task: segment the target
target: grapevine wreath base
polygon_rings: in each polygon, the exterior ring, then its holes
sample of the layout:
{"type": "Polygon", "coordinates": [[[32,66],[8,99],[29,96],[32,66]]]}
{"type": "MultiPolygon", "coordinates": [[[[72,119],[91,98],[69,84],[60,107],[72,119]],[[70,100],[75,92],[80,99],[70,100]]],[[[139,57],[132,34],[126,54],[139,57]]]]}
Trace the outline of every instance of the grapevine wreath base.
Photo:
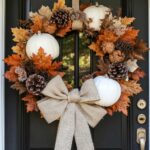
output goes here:
{"type": "Polygon", "coordinates": [[[75,136],[77,147],[78,150],[94,150],[93,144],[89,128],[89,125],[94,128],[106,114],[112,115],[115,112],[121,112],[126,115],[129,114],[127,110],[131,103],[130,98],[142,91],[141,85],[138,82],[145,74],[143,70],[138,66],[137,61],[144,60],[143,54],[148,51],[146,43],[142,40],[138,39],[139,30],[135,29],[131,24],[136,18],[120,17],[113,16],[110,9],[102,5],[90,5],[92,4],[81,5],[79,10],[79,0],[73,0],[73,8],[67,7],[64,0],[59,0],[54,5],[52,10],[48,7],[43,6],[36,12],[32,12],[28,15],[31,17],[27,20],[20,20],[20,27],[12,28],[13,40],[16,44],[16,45],[12,47],[13,54],[4,59],[5,63],[9,66],[9,70],[5,74],[6,78],[14,84],[10,87],[17,90],[18,90],[20,95],[22,95],[22,99],[26,104],[27,112],[40,111],[42,115],[48,123],[50,123],[58,119],[60,119],[59,127],[56,141],[55,150],[70,150],[71,148],[73,136],[75,136]],[[95,52],[98,60],[97,71],[83,77],[83,83],[79,92],[79,89],[75,89],[64,80],[65,73],[62,68],[62,62],[57,61],[59,54],[59,45],[55,37],[63,37],[73,30],[78,31],[85,39],[89,39],[89,49],[95,52]]]}

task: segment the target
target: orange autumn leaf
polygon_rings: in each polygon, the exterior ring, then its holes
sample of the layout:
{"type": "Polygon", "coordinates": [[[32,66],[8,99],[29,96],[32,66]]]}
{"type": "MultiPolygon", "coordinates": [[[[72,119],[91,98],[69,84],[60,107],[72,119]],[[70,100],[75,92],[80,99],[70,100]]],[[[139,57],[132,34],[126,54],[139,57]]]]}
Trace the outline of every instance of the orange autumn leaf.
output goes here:
{"type": "Polygon", "coordinates": [[[112,42],[116,42],[118,38],[115,34],[115,33],[112,32],[112,31],[105,29],[107,30],[102,31],[101,35],[100,33],[98,40],[99,38],[99,41],[112,42]]]}
{"type": "Polygon", "coordinates": [[[65,0],[58,0],[58,2],[53,4],[55,5],[54,6],[53,11],[55,11],[59,9],[61,9],[65,7],[65,0]]]}
{"type": "Polygon", "coordinates": [[[38,15],[36,15],[32,20],[33,22],[33,26],[32,24],[31,29],[34,33],[38,33],[37,32],[42,30],[43,24],[42,18],[38,15]]]}
{"type": "Polygon", "coordinates": [[[62,64],[63,63],[59,62],[53,61],[51,56],[49,55],[47,56],[45,52],[44,54],[44,49],[42,48],[40,48],[37,54],[33,54],[32,59],[34,64],[36,68],[36,69],[40,70],[44,70],[48,72],[49,74],[50,75],[55,76],[59,74],[62,76],[64,73],[58,71],[60,68],[62,64]]]}
{"type": "Polygon", "coordinates": [[[16,45],[11,48],[13,52],[19,54],[19,55],[23,55],[24,57],[25,53],[25,44],[23,43],[17,43],[16,45]]]}
{"type": "Polygon", "coordinates": [[[12,66],[19,66],[23,63],[21,62],[25,59],[23,57],[17,54],[12,54],[12,55],[4,59],[4,61],[7,65],[12,66]]]}
{"type": "Polygon", "coordinates": [[[136,95],[143,91],[139,83],[137,83],[137,81],[132,80],[126,81],[122,80],[121,82],[120,80],[120,86],[121,84],[122,91],[126,93],[130,96],[136,95]]]}
{"type": "Polygon", "coordinates": [[[129,74],[129,77],[136,81],[138,81],[145,76],[145,72],[139,68],[138,69],[134,71],[134,72],[129,74]]]}
{"type": "Polygon", "coordinates": [[[124,25],[129,25],[136,19],[134,17],[128,18],[129,17],[125,17],[121,19],[121,23],[124,25]]]}
{"type": "Polygon", "coordinates": [[[14,28],[11,28],[11,30],[13,34],[14,38],[13,39],[14,42],[23,42],[27,41],[27,40],[29,37],[29,31],[25,29],[21,28],[16,28],[18,27],[14,28]]]}
{"type": "Polygon", "coordinates": [[[42,70],[48,70],[51,66],[52,62],[52,58],[49,54],[48,57],[45,52],[44,54],[44,49],[42,48],[40,48],[37,54],[33,54],[32,59],[34,64],[37,69],[42,70]]]}
{"type": "Polygon", "coordinates": [[[101,50],[99,45],[96,43],[92,42],[90,46],[89,44],[89,48],[95,52],[97,56],[102,57],[104,56],[104,54],[102,50],[101,50]]]}
{"type": "Polygon", "coordinates": [[[136,39],[138,35],[139,31],[139,30],[134,29],[130,29],[126,31],[124,35],[120,38],[122,41],[125,41],[133,45],[137,44],[136,43],[136,39]]]}
{"type": "Polygon", "coordinates": [[[29,112],[37,111],[38,110],[35,96],[34,96],[30,94],[27,95],[21,99],[26,102],[26,111],[29,112]]]}
{"type": "Polygon", "coordinates": [[[5,73],[5,78],[12,82],[16,82],[18,79],[18,77],[16,73],[15,72],[16,67],[12,66],[14,67],[12,67],[7,71],[5,73]]]}
{"type": "Polygon", "coordinates": [[[52,34],[56,32],[57,28],[56,24],[49,24],[49,21],[45,21],[43,24],[43,28],[44,32],[46,32],[50,34],[52,34]]]}
{"type": "Polygon", "coordinates": [[[60,37],[64,37],[67,33],[71,31],[72,25],[71,20],[66,27],[59,29],[56,35],[60,37]]]}
{"type": "Polygon", "coordinates": [[[107,108],[107,111],[109,115],[113,115],[114,112],[121,112],[125,115],[127,116],[128,114],[128,107],[130,106],[130,102],[129,95],[126,93],[124,93],[122,92],[121,96],[117,103],[116,103],[110,107],[107,108]]]}

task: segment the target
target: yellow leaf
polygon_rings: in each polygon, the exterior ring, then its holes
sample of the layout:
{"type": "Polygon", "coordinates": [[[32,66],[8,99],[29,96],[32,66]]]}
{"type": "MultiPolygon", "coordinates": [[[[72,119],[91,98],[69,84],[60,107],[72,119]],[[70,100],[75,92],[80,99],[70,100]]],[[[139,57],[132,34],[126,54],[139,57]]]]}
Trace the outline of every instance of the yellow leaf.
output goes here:
{"type": "Polygon", "coordinates": [[[14,46],[10,49],[12,49],[14,53],[16,53],[20,55],[25,55],[25,44],[23,43],[16,43],[18,44],[14,46]]]}
{"type": "Polygon", "coordinates": [[[133,17],[131,18],[125,17],[121,19],[121,23],[124,25],[129,25],[136,19],[133,17]]]}
{"type": "Polygon", "coordinates": [[[14,42],[23,42],[27,41],[27,40],[29,37],[29,31],[25,29],[21,28],[19,28],[15,27],[17,28],[12,28],[11,30],[13,34],[14,38],[13,39],[14,42]]]}
{"type": "Polygon", "coordinates": [[[65,0],[58,0],[58,2],[54,4],[53,12],[54,11],[55,11],[59,9],[61,9],[65,7],[65,0]]]}

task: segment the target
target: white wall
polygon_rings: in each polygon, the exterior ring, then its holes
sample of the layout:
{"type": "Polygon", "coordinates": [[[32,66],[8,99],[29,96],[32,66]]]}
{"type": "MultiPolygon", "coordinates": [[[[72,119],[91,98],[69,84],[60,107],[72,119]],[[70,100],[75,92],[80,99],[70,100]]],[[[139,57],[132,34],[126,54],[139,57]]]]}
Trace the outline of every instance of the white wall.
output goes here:
{"type": "Polygon", "coordinates": [[[5,0],[0,0],[0,150],[4,150],[5,149],[4,146],[4,130],[5,132],[4,127],[4,76],[3,78],[4,70],[4,65],[3,61],[4,55],[4,31],[5,25],[4,27],[5,20],[4,22],[5,14],[5,0]]]}

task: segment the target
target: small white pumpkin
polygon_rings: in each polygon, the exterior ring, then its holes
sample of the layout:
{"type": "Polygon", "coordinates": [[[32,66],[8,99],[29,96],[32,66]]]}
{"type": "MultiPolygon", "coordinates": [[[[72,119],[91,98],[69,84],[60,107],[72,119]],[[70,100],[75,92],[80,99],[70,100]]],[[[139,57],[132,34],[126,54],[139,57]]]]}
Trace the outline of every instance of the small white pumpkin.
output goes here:
{"type": "Polygon", "coordinates": [[[102,5],[98,5],[98,3],[95,5],[94,5],[87,7],[84,11],[85,15],[86,13],[86,18],[89,22],[89,27],[95,30],[95,31],[99,31],[101,29],[102,19],[104,19],[106,15],[110,13],[111,10],[109,10],[111,9],[102,5]]]}
{"type": "Polygon", "coordinates": [[[53,59],[57,58],[59,55],[59,45],[57,41],[54,37],[54,36],[51,35],[46,33],[37,33],[39,34],[34,34],[27,42],[26,48],[26,52],[28,57],[31,58],[33,54],[37,54],[39,49],[39,48],[43,48],[45,53],[48,55],[51,55],[53,59]]]}
{"type": "Polygon", "coordinates": [[[101,76],[99,76],[94,79],[95,85],[99,94],[100,98],[100,100],[96,103],[99,104],[100,106],[107,107],[112,106],[114,104],[118,101],[121,95],[121,88],[120,84],[116,81],[107,77],[101,76]]]}

